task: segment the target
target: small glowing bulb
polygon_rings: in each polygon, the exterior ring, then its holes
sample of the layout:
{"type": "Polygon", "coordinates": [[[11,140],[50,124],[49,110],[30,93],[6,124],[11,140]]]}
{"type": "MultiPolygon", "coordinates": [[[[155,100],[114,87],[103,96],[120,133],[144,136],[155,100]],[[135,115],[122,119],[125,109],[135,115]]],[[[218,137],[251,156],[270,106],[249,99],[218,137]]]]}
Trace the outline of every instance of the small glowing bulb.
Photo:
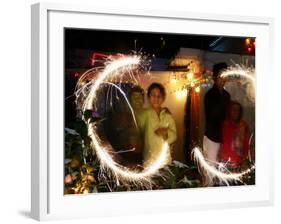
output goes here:
{"type": "Polygon", "coordinates": [[[195,85],[192,81],[190,85],[192,87],[194,87],[195,85]]]}
{"type": "Polygon", "coordinates": [[[246,38],[246,44],[249,45],[251,41],[251,39],[250,38],[246,38]]]}
{"type": "Polygon", "coordinates": [[[198,86],[195,88],[195,92],[199,93],[200,91],[200,86],[198,86]]]}
{"type": "Polygon", "coordinates": [[[191,72],[187,74],[187,77],[190,81],[193,77],[193,73],[191,72]]]}
{"type": "Polygon", "coordinates": [[[83,194],[88,194],[89,193],[88,189],[85,189],[83,192],[83,194]]]}
{"type": "Polygon", "coordinates": [[[183,98],[187,96],[187,90],[185,89],[181,90],[176,91],[176,93],[175,93],[177,98],[179,99],[183,98]]]}
{"type": "Polygon", "coordinates": [[[176,93],[175,93],[177,98],[181,98],[181,94],[180,91],[176,91],[176,93]]]}
{"type": "Polygon", "coordinates": [[[177,79],[173,78],[169,81],[173,84],[176,84],[177,83],[177,79]]]}

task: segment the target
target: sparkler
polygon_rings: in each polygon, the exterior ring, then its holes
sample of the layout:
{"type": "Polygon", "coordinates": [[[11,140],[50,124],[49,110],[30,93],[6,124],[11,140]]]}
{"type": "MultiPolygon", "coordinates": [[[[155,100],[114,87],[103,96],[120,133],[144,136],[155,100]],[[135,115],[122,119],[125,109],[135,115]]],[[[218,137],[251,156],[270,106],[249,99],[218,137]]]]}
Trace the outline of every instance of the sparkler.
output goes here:
{"type": "MultiPolygon", "coordinates": [[[[83,117],[88,128],[88,134],[92,142],[91,146],[93,151],[95,152],[100,162],[100,175],[104,177],[107,176],[111,176],[118,185],[119,182],[126,183],[132,183],[145,188],[150,188],[153,184],[152,178],[160,174],[159,170],[167,165],[169,161],[167,156],[169,151],[169,144],[163,141],[162,149],[157,158],[150,163],[145,165],[141,171],[136,169],[130,169],[116,162],[114,156],[115,152],[110,143],[106,143],[101,140],[98,134],[98,129],[95,122],[90,119],[83,117]]],[[[76,102],[79,106],[83,115],[85,111],[90,110],[97,111],[96,104],[98,97],[97,93],[102,85],[103,84],[109,85],[120,91],[129,107],[137,128],[137,124],[134,112],[125,94],[119,86],[110,81],[114,80],[123,83],[123,75],[128,74],[132,77],[130,78],[134,83],[138,82],[132,74],[132,71],[140,67],[142,62],[141,57],[134,55],[136,56],[121,56],[118,58],[111,59],[107,61],[103,70],[99,69],[91,69],[83,74],[78,82],[75,94],[76,96],[76,102]],[[85,82],[89,73],[94,72],[96,78],[92,78],[85,82]]]]}

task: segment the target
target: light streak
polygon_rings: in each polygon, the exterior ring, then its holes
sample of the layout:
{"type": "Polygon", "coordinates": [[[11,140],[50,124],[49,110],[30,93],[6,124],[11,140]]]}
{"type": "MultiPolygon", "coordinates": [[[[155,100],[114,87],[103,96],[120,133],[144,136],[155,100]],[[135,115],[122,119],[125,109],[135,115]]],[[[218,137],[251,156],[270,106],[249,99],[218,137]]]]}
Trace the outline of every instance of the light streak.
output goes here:
{"type": "MultiPolygon", "coordinates": [[[[97,124],[89,119],[84,121],[86,122],[88,129],[88,134],[91,139],[91,143],[92,150],[96,153],[97,157],[100,162],[100,176],[112,176],[118,186],[119,182],[128,183],[132,183],[144,188],[150,188],[153,184],[152,178],[156,176],[161,175],[159,171],[160,169],[165,167],[168,163],[169,144],[167,142],[163,142],[162,149],[157,158],[156,158],[150,163],[145,165],[142,170],[129,168],[122,165],[116,162],[113,154],[116,153],[109,142],[104,142],[100,139],[96,125],[97,124]]],[[[79,88],[76,89],[76,101],[82,111],[82,115],[86,110],[92,110],[96,111],[97,93],[102,84],[107,84],[116,88],[124,97],[131,111],[135,124],[137,125],[136,119],[132,108],[125,94],[119,86],[110,81],[118,78],[122,84],[123,75],[127,73],[131,75],[131,71],[139,67],[141,63],[141,57],[134,55],[136,56],[122,56],[118,58],[110,59],[106,64],[103,70],[100,71],[91,69],[83,74],[78,82],[79,88]],[[88,83],[81,84],[87,75],[93,71],[97,72],[95,75],[96,79],[92,78],[88,83]],[[80,97],[82,93],[82,98],[80,97]]],[[[136,81],[134,77],[132,81],[136,81]]]]}
{"type": "Polygon", "coordinates": [[[130,110],[133,117],[134,123],[137,129],[138,127],[136,119],[135,114],[132,107],[129,102],[128,97],[127,99],[126,95],[122,89],[117,85],[113,83],[107,82],[103,82],[105,83],[113,86],[119,90],[123,96],[130,110]]]}
{"type": "Polygon", "coordinates": [[[222,73],[220,77],[225,78],[227,78],[233,76],[237,76],[248,79],[249,80],[252,82],[254,89],[255,87],[255,78],[254,76],[255,72],[254,70],[250,68],[246,68],[240,65],[236,64],[236,66],[229,67],[227,70],[222,73]]]}
{"type": "Polygon", "coordinates": [[[244,87],[246,91],[247,95],[247,97],[252,104],[255,104],[255,92],[256,88],[255,75],[255,71],[253,68],[243,65],[235,64],[235,66],[231,66],[225,71],[221,74],[221,77],[226,79],[227,81],[228,77],[230,80],[228,81],[231,81],[233,77],[234,82],[235,81],[239,81],[244,84],[246,84],[244,87]]]}
{"type": "Polygon", "coordinates": [[[234,173],[230,172],[227,168],[227,163],[217,163],[218,169],[211,165],[209,163],[204,157],[199,147],[195,147],[192,151],[192,155],[193,159],[196,163],[198,165],[199,171],[202,174],[209,177],[210,181],[211,180],[215,178],[218,178],[219,182],[222,182],[228,185],[229,185],[229,182],[237,181],[242,182],[242,177],[249,173],[256,168],[254,167],[256,166],[252,166],[244,171],[238,173],[234,173]]]}
{"type": "Polygon", "coordinates": [[[124,72],[124,69],[132,69],[133,65],[137,66],[140,62],[140,57],[134,56],[132,57],[122,57],[118,59],[110,61],[112,62],[107,64],[102,72],[97,74],[98,79],[94,80],[94,79],[91,81],[93,85],[89,94],[85,102],[83,109],[84,111],[88,109],[89,110],[93,109],[93,103],[96,99],[96,93],[102,83],[113,75],[118,76],[124,72]]]}

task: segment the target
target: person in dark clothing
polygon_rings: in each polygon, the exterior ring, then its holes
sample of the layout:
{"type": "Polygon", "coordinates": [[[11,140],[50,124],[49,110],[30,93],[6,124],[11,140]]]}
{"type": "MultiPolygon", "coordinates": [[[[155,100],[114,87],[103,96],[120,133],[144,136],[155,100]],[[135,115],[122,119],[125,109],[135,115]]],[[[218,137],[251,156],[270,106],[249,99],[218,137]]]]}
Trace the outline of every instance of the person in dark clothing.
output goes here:
{"type": "MultiPolygon", "coordinates": [[[[225,81],[220,75],[221,75],[223,71],[227,69],[227,64],[223,62],[213,65],[213,76],[214,84],[212,88],[206,93],[204,98],[205,114],[206,125],[205,128],[205,135],[203,141],[203,147],[204,155],[209,164],[215,166],[217,162],[217,158],[220,147],[222,140],[222,128],[225,117],[226,117],[227,109],[230,103],[230,94],[224,89],[225,81]]],[[[212,184],[207,176],[205,179],[203,185],[207,186],[212,184]]]]}

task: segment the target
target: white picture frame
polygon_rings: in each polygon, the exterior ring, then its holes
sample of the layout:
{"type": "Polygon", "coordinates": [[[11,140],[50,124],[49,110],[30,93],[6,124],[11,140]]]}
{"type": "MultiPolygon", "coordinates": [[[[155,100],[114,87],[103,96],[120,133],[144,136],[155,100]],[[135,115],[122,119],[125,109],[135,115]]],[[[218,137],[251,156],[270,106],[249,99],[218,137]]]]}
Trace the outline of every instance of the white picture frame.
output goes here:
{"type": "Polygon", "coordinates": [[[270,125],[265,118],[270,117],[270,101],[266,100],[270,92],[270,83],[265,74],[272,74],[270,60],[273,56],[273,19],[267,18],[182,12],[117,9],[107,9],[85,6],[42,3],[32,5],[32,127],[32,165],[31,170],[32,182],[31,213],[33,218],[39,220],[61,219],[120,215],[162,212],[178,212],[187,210],[272,205],[273,201],[273,148],[270,139],[270,125]],[[171,190],[79,195],[63,195],[63,125],[63,70],[63,27],[111,29],[116,30],[155,31],[178,33],[207,34],[254,36],[257,42],[256,55],[256,184],[252,186],[188,189],[171,190]]]}

